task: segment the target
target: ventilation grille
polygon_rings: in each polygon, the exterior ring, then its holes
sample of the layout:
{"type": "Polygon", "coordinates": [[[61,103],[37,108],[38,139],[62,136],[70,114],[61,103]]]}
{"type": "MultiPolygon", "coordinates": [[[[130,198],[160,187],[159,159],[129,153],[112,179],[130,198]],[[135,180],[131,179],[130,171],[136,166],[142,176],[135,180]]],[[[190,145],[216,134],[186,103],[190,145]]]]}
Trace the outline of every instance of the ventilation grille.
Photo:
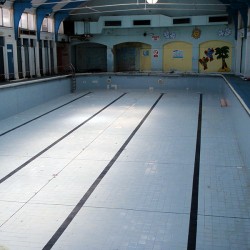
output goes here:
{"type": "Polygon", "coordinates": [[[209,19],[209,23],[217,23],[221,22],[226,23],[224,22],[228,23],[228,16],[210,16],[209,19]]]}
{"type": "Polygon", "coordinates": [[[116,26],[117,27],[118,26],[122,26],[122,22],[118,20],[116,21],[105,21],[104,24],[105,27],[116,26]]]}
{"type": "Polygon", "coordinates": [[[174,20],[173,18],[173,23],[174,25],[183,24],[187,24],[191,23],[191,19],[189,18],[175,18],[174,20]]]}
{"type": "Polygon", "coordinates": [[[134,26],[147,26],[151,25],[151,20],[134,20],[133,23],[134,26]]]}

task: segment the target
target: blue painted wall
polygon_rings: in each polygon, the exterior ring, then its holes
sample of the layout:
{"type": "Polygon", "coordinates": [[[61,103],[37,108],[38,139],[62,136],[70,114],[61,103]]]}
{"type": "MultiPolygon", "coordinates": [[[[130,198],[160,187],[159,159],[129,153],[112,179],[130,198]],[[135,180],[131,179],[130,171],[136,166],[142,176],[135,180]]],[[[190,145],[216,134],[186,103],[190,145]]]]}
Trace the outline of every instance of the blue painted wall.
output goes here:
{"type": "Polygon", "coordinates": [[[2,86],[0,88],[0,120],[24,111],[37,105],[39,105],[58,97],[70,93],[70,89],[71,79],[63,77],[64,78],[55,77],[54,80],[39,80],[24,82],[21,83],[2,86]]]}
{"type": "MultiPolygon", "coordinates": [[[[104,29],[101,34],[94,34],[89,42],[97,43],[102,44],[107,46],[108,51],[112,51],[113,47],[118,44],[128,42],[139,42],[148,44],[152,46],[152,51],[156,49],[160,52],[158,57],[152,57],[151,70],[154,71],[163,71],[163,46],[167,43],[177,41],[183,41],[191,43],[193,45],[192,56],[192,72],[198,72],[199,61],[199,45],[204,42],[214,40],[225,41],[231,43],[233,48],[232,55],[233,60],[232,63],[232,72],[236,71],[235,70],[235,64],[234,60],[235,54],[235,43],[233,31],[233,26],[221,25],[205,25],[203,26],[199,26],[201,33],[200,38],[196,39],[192,37],[192,32],[195,27],[194,26],[178,27],[180,26],[161,28],[150,28],[146,27],[142,28],[120,29],[104,29]],[[223,31],[229,27],[233,33],[227,36],[220,36],[218,32],[223,31]],[[173,34],[175,34],[175,39],[170,39],[166,37],[166,32],[173,34]],[[159,36],[159,39],[154,40],[153,36],[159,36]]],[[[113,68],[113,61],[112,54],[108,53],[108,71],[113,68]]],[[[72,47],[73,46],[80,43],[86,43],[86,41],[79,41],[75,40],[71,42],[72,47]]],[[[75,57],[71,60],[74,61],[75,57]]]]}

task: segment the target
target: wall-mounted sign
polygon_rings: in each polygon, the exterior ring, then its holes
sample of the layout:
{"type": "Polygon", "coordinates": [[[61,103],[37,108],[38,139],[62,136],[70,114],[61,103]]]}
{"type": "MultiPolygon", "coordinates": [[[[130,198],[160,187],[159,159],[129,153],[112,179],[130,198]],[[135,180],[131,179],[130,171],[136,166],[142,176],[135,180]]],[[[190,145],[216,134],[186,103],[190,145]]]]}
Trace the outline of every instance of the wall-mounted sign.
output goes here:
{"type": "Polygon", "coordinates": [[[173,50],[172,54],[172,58],[184,58],[184,55],[183,50],[173,50]]]}
{"type": "Polygon", "coordinates": [[[155,49],[154,51],[153,49],[153,54],[154,58],[158,58],[159,56],[159,50],[155,49]]]}
{"type": "Polygon", "coordinates": [[[149,56],[149,50],[143,50],[143,56],[146,56],[144,57],[149,56]]]}

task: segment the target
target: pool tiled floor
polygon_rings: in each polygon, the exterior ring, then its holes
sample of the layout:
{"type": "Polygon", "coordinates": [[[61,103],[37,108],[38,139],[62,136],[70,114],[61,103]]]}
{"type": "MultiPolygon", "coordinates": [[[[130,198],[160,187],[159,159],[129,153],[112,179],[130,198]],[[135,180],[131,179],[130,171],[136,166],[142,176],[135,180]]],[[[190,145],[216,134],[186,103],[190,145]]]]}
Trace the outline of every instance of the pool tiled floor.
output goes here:
{"type": "MultiPolygon", "coordinates": [[[[12,131],[0,137],[0,216],[0,249],[9,250],[50,249],[93,250],[142,249],[180,250],[187,249],[191,205],[199,106],[199,93],[168,91],[156,102],[161,93],[157,91],[129,91],[125,94],[121,91],[109,91],[96,91],[12,131]],[[50,248],[47,243],[53,238],[57,238],[50,248]],[[69,223],[66,219],[70,214],[73,220],[69,223]],[[79,202],[86,196],[85,202],[79,202]],[[61,225],[66,225],[62,232],[61,225]]],[[[249,172],[243,162],[227,108],[220,107],[220,95],[203,94],[198,209],[196,250],[250,249],[250,219],[249,172]]],[[[0,121],[0,134],[69,101],[85,93],[78,93],[65,96],[4,120],[0,121]]]]}

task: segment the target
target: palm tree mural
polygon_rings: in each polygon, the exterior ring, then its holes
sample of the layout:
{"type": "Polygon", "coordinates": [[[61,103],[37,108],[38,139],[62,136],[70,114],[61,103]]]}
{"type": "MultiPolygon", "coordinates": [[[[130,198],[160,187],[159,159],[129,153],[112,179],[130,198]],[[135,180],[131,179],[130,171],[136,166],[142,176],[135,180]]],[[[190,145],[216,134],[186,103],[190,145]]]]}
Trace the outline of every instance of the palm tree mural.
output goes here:
{"type": "Polygon", "coordinates": [[[231,71],[230,68],[229,69],[226,62],[226,58],[229,58],[229,47],[227,46],[222,46],[224,47],[219,47],[215,48],[216,53],[214,54],[217,55],[217,59],[222,59],[222,67],[217,71],[222,72],[229,72],[231,71]]]}

